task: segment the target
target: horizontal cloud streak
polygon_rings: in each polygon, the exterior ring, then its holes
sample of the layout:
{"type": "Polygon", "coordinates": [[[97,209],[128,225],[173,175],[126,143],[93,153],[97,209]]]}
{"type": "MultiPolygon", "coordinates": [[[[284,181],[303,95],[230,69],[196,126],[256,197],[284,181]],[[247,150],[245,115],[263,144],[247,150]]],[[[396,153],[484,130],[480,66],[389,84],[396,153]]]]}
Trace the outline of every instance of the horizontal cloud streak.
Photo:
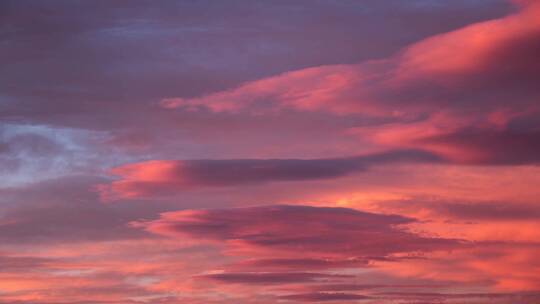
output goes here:
{"type": "Polygon", "coordinates": [[[308,293],[304,294],[297,294],[282,296],[281,298],[283,299],[299,301],[310,302],[316,302],[337,301],[348,301],[363,300],[370,299],[370,297],[362,295],[357,294],[341,293],[308,293]]]}
{"type": "Polygon", "coordinates": [[[462,160],[463,162],[476,164],[515,165],[535,163],[540,163],[540,131],[536,130],[525,131],[515,130],[465,129],[446,134],[441,134],[416,140],[422,146],[428,147],[435,151],[443,151],[454,150],[461,151],[461,155],[466,155],[462,160]]]}
{"type": "Polygon", "coordinates": [[[395,215],[385,215],[363,212],[345,208],[317,207],[280,205],[230,209],[191,210],[163,213],[161,218],[154,221],[132,223],[134,226],[143,228],[150,232],[174,237],[187,236],[192,238],[237,244],[241,249],[252,250],[261,249],[291,254],[300,249],[307,252],[339,257],[383,257],[391,254],[421,251],[443,250],[461,246],[457,240],[424,237],[401,230],[394,226],[415,222],[412,219],[395,215]]]}
{"type": "Polygon", "coordinates": [[[113,181],[110,186],[102,185],[101,190],[104,196],[132,197],[173,193],[187,189],[208,186],[235,186],[268,182],[303,181],[336,178],[367,170],[370,166],[380,164],[427,162],[441,162],[441,158],[433,154],[419,150],[399,150],[345,158],[313,159],[244,159],[216,160],[150,161],[125,165],[112,169],[111,173],[120,176],[121,180],[113,181]]]}
{"type": "Polygon", "coordinates": [[[303,282],[315,282],[319,280],[325,280],[337,278],[350,278],[350,275],[336,275],[320,273],[294,272],[285,272],[281,273],[275,272],[246,272],[242,273],[225,273],[211,274],[198,276],[198,278],[213,280],[225,283],[254,284],[254,285],[261,284],[279,284],[303,282]]]}

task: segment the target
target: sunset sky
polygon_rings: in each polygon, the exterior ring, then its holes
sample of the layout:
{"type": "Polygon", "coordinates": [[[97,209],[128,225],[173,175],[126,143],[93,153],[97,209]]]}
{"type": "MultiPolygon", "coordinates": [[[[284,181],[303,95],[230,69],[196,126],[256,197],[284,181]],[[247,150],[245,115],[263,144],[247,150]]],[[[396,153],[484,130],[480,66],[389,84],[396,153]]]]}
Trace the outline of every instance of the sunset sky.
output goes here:
{"type": "Polygon", "coordinates": [[[540,304],[540,0],[227,0],[159,1],[0,0],[0,304],[271,304],[275,303],[444,304],[540,304]]]}

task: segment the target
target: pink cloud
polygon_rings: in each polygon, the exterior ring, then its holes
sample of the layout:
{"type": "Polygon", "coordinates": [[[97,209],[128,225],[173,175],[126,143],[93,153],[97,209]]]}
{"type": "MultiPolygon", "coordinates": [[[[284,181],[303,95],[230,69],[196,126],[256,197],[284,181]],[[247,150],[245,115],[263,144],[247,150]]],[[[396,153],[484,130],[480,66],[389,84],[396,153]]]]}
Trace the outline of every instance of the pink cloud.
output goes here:
{"type": "Polygon", "coordinates": [[[280,297],[283,299],[299,301],[310,302],[317,302],[340,301],[353,301],[370,299],[370,297],[364,295],[345,293],[324,293],[316,293],[296,294],[288,295],[280,297]]]}
{"type": "Polygon", "coordinates": [[[537,55],[540,44],[538,37],[540,30],[540,7],[537,2],[522,2],[518,12],[502,18],[476,23],[454,31],[433,36],[405,48],[397,54],[386,59],[351,65],[322,66],[290,72],[280,75],[247,83],[238,87],[224,91],[193,98],[172,98],[163,100],[162,105],[168,108],[207,108],[215,112],[246,112],[259,115],[263,113],[291,109],[298,111],[323,111],[339,115],[362,114],[383,117],[412,117],[425,114],[427,118],[422,121],[404,122],[370,128],[362,133],[361,139],[374,139],[377,144],[385,144],[366,134],[369,130],[380,134],[379,127],[389,135],[394,131],[395,135],[387,139],[393,146],[423,148],[445,156],[455,162],[470,164],[512,164],[537,163],[540,150],[537,145],[539,124],[538,95],[536,80],[540,77],[537,55]],[[527,117],[532,118],[527,125],[515,123],[527,117]],[[401,138],[404,129],[408,131],[405,138],[401,138]],[[515,112],[498,115],[507,112],[510,107],[515,112]]]}
{"type": "Polygon", "coordinates": [[[247,109],[254,111],[287,107],[303,110],[326,110],[340,113],[357,112],[397,114],[393,111],[412,112],[437,109],[443,106],[453,110],[461,111],[471,108],[495,109],[506,104],[506,100],[501,98],[513,93],[513,101],[530,107],[538,96],[531,89],[531,82],[537,75],[538,68],[534,65],[538,43],[537,34],[540,30],[539,14],[540,8],[535,2],[522,8],[518,13],[499,19],[477,23],[448,33],[437,35],[414,44],[395,56],[388,59],[355,65],[344,65],[324,66],[291,72],[262,80],[251,82],[230,90],[190,99],[165,99],[161,102],[165,108],[188,107],[206,107],[217,112],[247,109]],[[516,77],[522,77],[519,82],[516,77]]]}
{"type": "Polygon", "coordinates": [[[197,278],[217,281],[225,283],[250,284],[256,285],[261,284],[265,285],[270,284],[282,284],[302,282],[314,282],[332,279],[340,279],[351,278],[352,276],[348,275],[302,272],[227,272],[223,273],[211,274],[197,276],[197,278]]]}
{"type": "Polygon", "coordinates": [[[227,209],[192,210],[164,213],[157,221],[133,222],[134,226],[143,228],[150,232],[175,237],[187,237],[205,240],[223,242],[242,251],[261,253],[263,257],[270,255],[274,252],[287,255],[299,250],[306,251],[306,257],[313,255],[317,256],[359,258],[380,258],[393,254],[422,251],[443,250],[461,246],[457,240],[425,237],[409,233],[395,226],[412,223],[414,219],[393,215],[384,215],[369,213],[343,208],[277,205],[245,208],[227,209]]]}
{"type": "Polygon", "coordinates": [[[141,197],[157,195],[163,196],[201,187],[224,187],[241,186],[272,182],[287,182],[332,179],[347,176],[351,174],[366,171],[371,165],[407,162],[411,163],[424,162],[430,163],[443,161],[438,156],[421,150],[394,150],[352,157],[317,159],[246,159],[202,160],[155,160],[125,165],[113,168],[110,173],[121,177],[109,185],[103,184],[98,188],[104,199],[127,198],[141,197]]]}
{"type": "Polygon", "coordinates": [[[293,3],[167,3],[164,10],[142,5],[39,4],[13,1],[3,6],[0,30],[6,39],[3,69],[7,82],[0,98],[0,172],[8,183],[0,188],[0,303],[19,304],[151,304],[270,304],[275,302],[505,304],[536,303],[540,298],[539,230],[540,96],[538,88],[540,43],[540,3],[535,0],[514,0],[514,10],[501,17],[508,8],[498,0],[474,1],[429,1],[369,0],[358,3],[324,1],[293,3]]]}

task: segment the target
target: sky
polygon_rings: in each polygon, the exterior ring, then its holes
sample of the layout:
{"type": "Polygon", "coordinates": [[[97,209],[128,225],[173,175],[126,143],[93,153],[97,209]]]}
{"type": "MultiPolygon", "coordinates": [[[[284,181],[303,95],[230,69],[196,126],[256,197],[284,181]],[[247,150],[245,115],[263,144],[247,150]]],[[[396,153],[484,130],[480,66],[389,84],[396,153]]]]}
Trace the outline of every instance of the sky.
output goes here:
{"type": "Polygon", "coordinates": [[[0,304],[268,304],[272,303],[447,304],[531,304],[540,302],[540,2],[536,0],[430,0],[154,1],[4,0],[0,2],[0,304]]]}

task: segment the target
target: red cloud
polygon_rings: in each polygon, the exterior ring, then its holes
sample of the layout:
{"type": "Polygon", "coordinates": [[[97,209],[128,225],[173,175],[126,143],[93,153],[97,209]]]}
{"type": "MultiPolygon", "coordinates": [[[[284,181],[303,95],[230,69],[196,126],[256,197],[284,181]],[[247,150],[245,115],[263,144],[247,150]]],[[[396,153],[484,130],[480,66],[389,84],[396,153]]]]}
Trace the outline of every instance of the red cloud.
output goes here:
{"type": "Polygon", "coordinates": [[[325,269],[347,268],[356,267],[364,267],[368,266],[370,258],[351,258],[345,259],[313,258],[283,258],[248,260],[232,265],[235,268],[253,268],[272,271],[279,270],[302,270],[325,269]]]}
{"type": "Polygon", "coordinates": [[[247,185],[268,182],[276,182],[316,180],[342,177],[357,172],[365,171],[369,166],[379,164],[405,162],[437,162],[442,161],[438,156],[421,150],[395,150],[354,157],[318,159],[242,159],[220,160],[186,160],[182,161],[156,160],[125,165],[111,169],[111,173],[119,175],[122,179],[112,182],[111,186],[101,185],[100,190],[104,198],[116,197],[125,198],[153,195],[165,195],[179,192],[193,188],[211,186],[215,187],[247,185]]]}
{"type": "Polygon", "coordinates": [[[415,143],[428,149],[439,152],[444,155],[454,159],[458,162],[477,164],[502,164],[504,165],[538,163],[540,162],[540,131],[536,130],[529,131],[511,130],[469,129],[462,129],[449,133],[436,135],[415,139],[415,143]]]}
{"type": "Polygon", "coordinates": [[[310,302],[316,302],[337,301],[349,301],[364,300],[372,298],[367,296],[357,294],[341,293],[307,293],[303,294],[293,294],[280,297],[283,299],[299,301],[310,302]]]}
{"type": "Polygon", "coordinates": [[[213,111],[240,111],[247,108],[256,111],[267,108],[290,107],[303,110],[326,110],[340,113],[359,112],[392,114],[397,110],[401,112],[414,112],[438,109],[442,106],[459,111],[478,108],[493,109],[508,104],[508,98],[512,99],[513,104],[519,103],[530,107],[539,96],[534,88],[540,71],[536,58],[540,45],[539,35],[540,31],[540,5],[531,2],[518,13],[504,18],[474,24],[452,32],[435,36],[414,44],[395,56],[385,60],[356,65],[342,65],[315,67],[248,83],[237,88],[192,99],[171,98],[162,100],[165,108],[186,107],[207,107],[213,111]]]}
{"type": "Polygon", "coordinates": [[[253,284],[255,285],[260,284],[281,284],[301,282],[315,282],[321,280],[351,278],[351,275],[341,275],[320,273],[296,272],[231,272],[227,273],[222,273],[203,275],[197,277],[226,283],[253,284]]]}
{"type": "Polygon", "coordinates": [[[223,242],[239,249],[260,252],[262,256],[272,255],[273,252],[295,257],[298,250],[305,252],[306,256],[314,255],[332,257],[383,257],[391,254],[424,251],[443,250],[459,246],[459,241],[419,236],[397,228],[396,225],[412,223],[412,219],[394,215],[384,215],[362,212],[351,209],[341,208],[298,206],[279,205],[244,208],[200,210],[191,210],[163,213],[159,220],[133,223],[137,226],[151,232],[175,237],[186,236],[197,239],[223,242]]]}
{"type": "Polygon", "coordinates": [[[428,116],[421,124],[407,122],[385,127],[400,134],[403,128],[419,125],[417,129],[405,138],[394,138],[393,145],[430,149],[456,162],[472,164],[514,164],[535,163],[539,162],[538,132],[540,125],[538,101],[540,97],[537,81],[540,77],[540,65],[537,57],[540,50],[540,4],[535,1],[526,1],[521,4],[519,12],[503,18],[478,23],[447,33],[431,37],[410,46],[394,56],[386,59],[353,65],[337,65],[316,67],[292,72],[248,83],[230,90],[188,99],[177,98],[165,99],[161,103],[168,108],[192,108],[205,107],[215,112],[250,112],[257,113],[288,108],[305,111],[322,111],[338,114],[364,114],[391,117],[428,116]],[[520,110],[505,121],[497,120],[495,115],[509,109],[520,110]],[[511,123],[527,116],[535,118],[527,124],[516,126],[511,123]],[[435,119],[446,116],[448,124],[440,125],[435,119]],[[507,148],[516,145],[515,149],[507,148]]]}

